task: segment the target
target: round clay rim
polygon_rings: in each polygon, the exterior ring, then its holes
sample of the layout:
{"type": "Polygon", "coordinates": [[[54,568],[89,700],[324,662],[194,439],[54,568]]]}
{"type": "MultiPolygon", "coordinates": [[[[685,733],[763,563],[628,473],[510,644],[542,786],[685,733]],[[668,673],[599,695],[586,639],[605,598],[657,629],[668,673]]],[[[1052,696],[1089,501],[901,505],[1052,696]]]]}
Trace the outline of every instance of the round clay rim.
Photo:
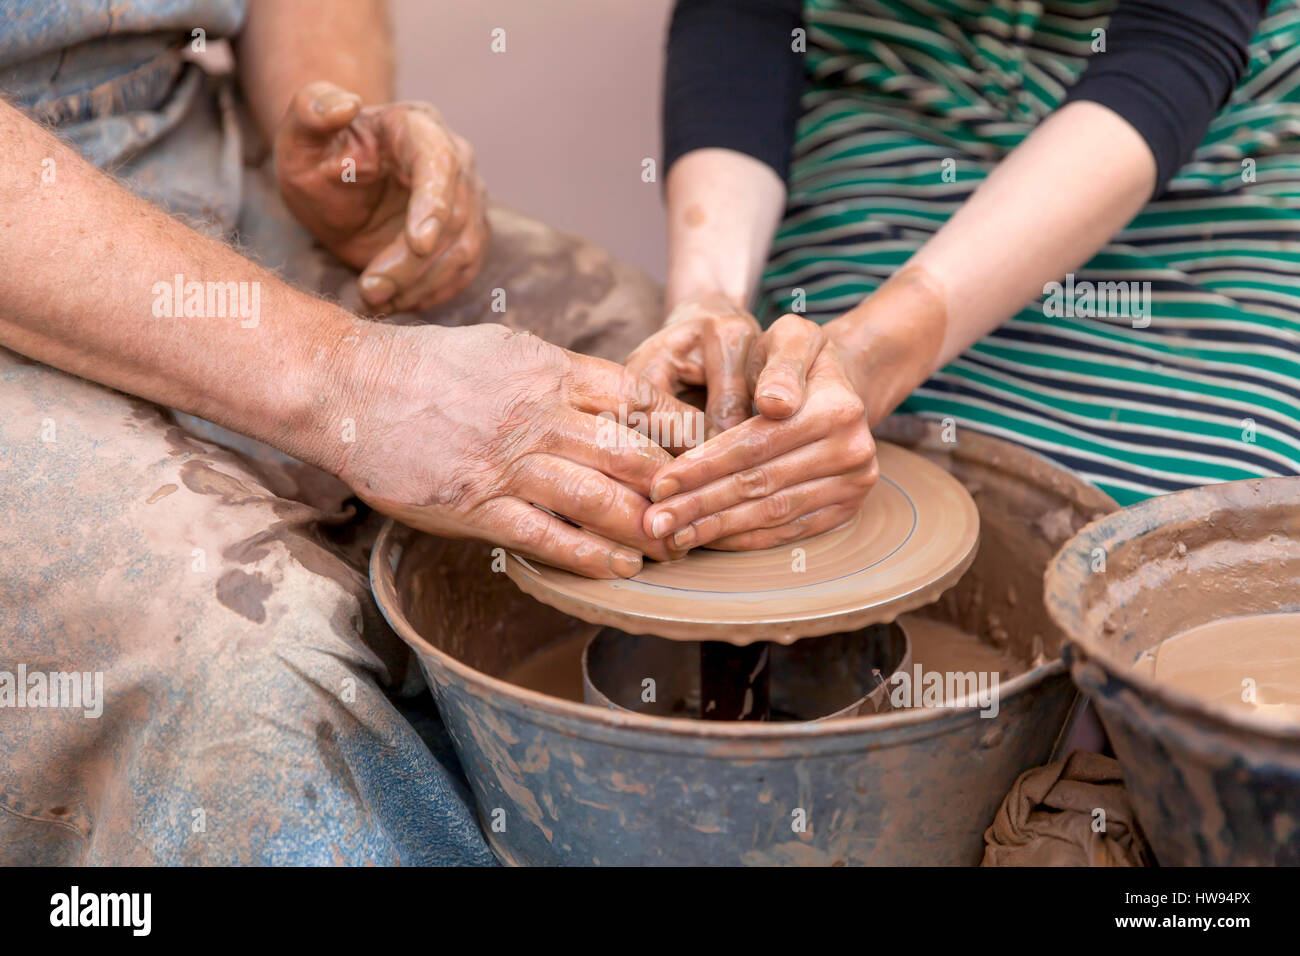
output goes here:
{"type": "MultiPolygon", "coordinates": [[[[429,643],[418,634],[402,612],[395,585],[396,572],[382,559],[398,534],[420,534],[389,517],[375,541],[370,560],[370,583],[377,603],[386,621],[408,644],[433,658],[468,684],[492,693],[494,704],[513,705],[520,718],[536,720],[527,710],[539,711],[556,717],[595,724],[607,731],[632,730],[663,737],[729,740],[775,741],[796,736],[802,738],[831,738],[856,735],[868,729],[879,730],[918,728],[952,719],[962,719],[979,710],[978,704],[935,708],[912,708],[881,714],[814,722],[746,723],[713,722],[614,711],[583,703],[569,701],[520,687],[471,667],[429,643]]],[[[1065,674],[1066,662],[1060,657],[1028,670],[999,685],[999,714],[1006,702],[1055,673],[1065,674]]],[[[997,717],[992,719],[989,727],[996,726],[997,717]]]]}
{"type": "Polygon", "coordinates": [[[1173,711],[1225,725],[1230,729],[1293,742],[1300,737],[1300,728],[1214,703],[1168,686],[1132,669],[1132,662],[1124,664],[1110,646],[1093,640],[1077,613],[1066,610],[1072,572],[1068,566],[1099,547],[1110,555],[1117,545],[1128,543],[1166,523],[1158,517],[1170,518],[1169,509],[1188,505],[1178,511],[1177,520],[1191,520],[1224,509],[1226,499],[1243,490],[1258,505],[1265,496],[1268,503],[1285,504],[1300,499],[1300,477],[1252,479],[1196,487],[1146,499],[1088,523],[1066,542],[1049,561],[1044,573],[1044,602],[1049,615],[1066,636],[1065,656],[1077,658],[1080,665],[1095,661],[1109,679],[1129,684],[1173,711]],[[1291,486],[1286,493],[1276,488],[1280,483],[1291,486]],[[1075,645],[1078,652],[1071,654],[1069,645],[1075,645]]]}
{"type": "MultiPolygon", "coordinates": [[[[879,447],[909,463],[919,477],[918,487],[943,488],[956,493],[959,513],[919,513],[909,489],[882,472],[879,480],[892,486],[912,508],[912,528],[901,543],[873,563],[829,580],[761,592],[794,591],[862,577],[903,549],[918,531],[944,542],[946,549],[939,555],[941,571],[933,579],[917,582],[908,590],[865,607],[841,608],[824,613],[764,615],[742,624],[748,641],[733,640],[735,623],[719,615],[714,604],[703,604],[706,620],[630,611],[597,602],[586,595],[571,589],[575,582],[584,589],[591,583],[546,567],[539,568],[526,559],[508,552],[505,572],[522,591],[542,603],[591,624],[614,627],[629,633],[654,635],[677,640],[723,640],[742,645],[764,640],[788,643],[894,620],[898,615],[929,604],[958,581],[974,561],[980,542],[980,515],[970,494],[953,474],[914,451],[895,444],[881,442],[879,447]]],[[[652,589],[679,590],[659,584],[648,584],[652,589]]],[[[599,582],[610,586],[611,595],[619,582],[599,582]]],[[[758,592],[748,592],[745,597],[757,598],[758,592]]]]}

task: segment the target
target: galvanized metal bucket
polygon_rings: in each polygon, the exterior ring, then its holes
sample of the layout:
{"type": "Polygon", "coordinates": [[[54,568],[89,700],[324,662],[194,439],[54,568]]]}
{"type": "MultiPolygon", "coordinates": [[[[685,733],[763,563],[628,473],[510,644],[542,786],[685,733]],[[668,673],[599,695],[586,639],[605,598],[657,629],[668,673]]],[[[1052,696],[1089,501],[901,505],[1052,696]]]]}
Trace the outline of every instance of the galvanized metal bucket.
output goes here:
{"type": "Polygon", "coordinates": [[[956,443],[943,442],[938,426],[899,417],[880,429],[881,437],[910,447],[948,469],[970,488],[981,514],[981,548],[968,574],[931,612],[1040,663],[1001,685],[997,717],[984,717],[976,707],[921,709],[809,723],[722,723],[651,716],[562,700],[507,683],[499,677],[535,650],[592,628],[528,599],[491,568],[491,549],[435,539],[390,522],[376,543],[371,568],[373,589],[389,622],[416,651],[467,773],[487,836],[502,861],[521,864],[978,864],[985,830],[1017,775],[1048,760],[1076,696],[1058,653],[1063,637],[1042,608],[1042,571],[1059,546],[1088,521],[1115,508],[1111,498],[1024,449],[966,430],[956,443]]]}
{"type": "Polygon", "coordinates": [[[1050,613],[1070,638],[1066,653],[1074,679],[1093,702],[1112,742],[1140,824],[1162,865],[1300,864],[1300,727],[1289,730],[1171,689],[1132,669],[1138,655],[1168,637],[1218,618],[1300,609],[1300,477],[1225,483],[1149,499],[1089,525],[1070,541],[1048,568],[1044,593],[1050,613]]]}

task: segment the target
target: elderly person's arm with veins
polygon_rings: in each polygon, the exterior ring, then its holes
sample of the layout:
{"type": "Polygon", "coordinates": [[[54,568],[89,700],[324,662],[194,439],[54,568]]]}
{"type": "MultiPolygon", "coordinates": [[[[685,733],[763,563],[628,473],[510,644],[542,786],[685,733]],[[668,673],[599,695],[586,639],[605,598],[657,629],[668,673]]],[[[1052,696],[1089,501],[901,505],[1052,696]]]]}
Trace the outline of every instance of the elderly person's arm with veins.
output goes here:
{"type": "MultiPolygon", "coordinates": [[[[1170,21],[1158,17],[1154,27],[1137,14],[1153,4],[1129,3],[1135,13],[1112,19],[1111,55],[1089,70],[1071,97],[1008,155],[943,227],[871,296],[823,327],[789,314],[746,347],[750,354],[694,363],[688,348],[674,348],[671,325],[639,349],[631,366],[652,375],[676,360],[708,385],[711,404],[739,407],[739,378],[730,371],[743,364],[758,414],[676,459],[656,474],[644,529],[678,547],[760,548],[782,544],[833,527],[850,516],[877,476],[869,431],[928,377],[1042,293],[1045,284],[1080,266],[1126,225],[1191,151],[1244,68],[1244,44],[1259,16],[1224,4],[1212,11],[1233,29],[1201,31],[1204,60],[1171,55],[1158,41],[1170,21]],[[1190,68],[1209,78],[1201,97],[1170,96],[1190,68]],[[1134,61],[1144,56],[1148,86],[1132,88],[1134,61]]],[[[754,147],[755,132],[737,133],[715,118],[720,134],[692,130],[692,120],[678,122],[692,148],[669,169],[670,289],[692,305],[695,325],[732,330],[755,292],[759,268],[784,196],[774,190],[781,167],[766,144],[754,147]],[[730,136],[736,148],[717,148],[730,136]]],[[[723,101],[752,80],[737,62],[718,76],[678,54],[678,71],[695,78],[696,96],[723,101]]],[[[788,151],[790,117],[767,119],[767,140],[778,139],[788,151]]],[[[748,7],[750,0],[681,0],[678,17],[689,7],[748,7]]],[[[733,123],[748,131],[761,122],[756,112],[733,123]]],[[[748,66],[752,75],[775,68],[769,63],[748,66]]],[[[667,142],[675,140],[669,105],[667,142]]]]}
{"type": "MultiPolygon", "coordinates": [[[[121,187],[21,113],[0,101],[0,132],[6,172],[0,184],[0,345],[82,377],[203,418],[257,439],[338,476],[376,508],[440,536],[482,538],[563,568],[594,577],[630,576],[640,570],[642,555],[669,557],[666,547],[640,530],[650,477],[670,459],[668,453],[599,414],[642,411],[669,419],[692,412],[612,363],[574,354],[495,324],[470,328],[398,327],[371,322],[293,288],[221,243],[202,236],[121,187]],[[261,301],[257,320],[164,317],[155,312],[156,287],[178,274],[205,281],[258,283],[261,301]],[[42,175],[52,162],[57,174],[50,182],[42,175]],[[356,438],[342,440],[349,419],[356,438]]],[[[324,226],[345,253],[355,239],[361,266],[368,244],[414,296],[440,296],[436,277],[461,271],[438,264],[437,246],[470,227],[456,215],[459,192],[444,185],[449,158],[435,130],[392,109],[374,123],[349,120],[359,148],[371,148],[377,187],[341,198],[324,226]],[[434,253],[384,251],[415,236],[419,247],[432,227],[434,253]],[[445,187],[422,193],[427,182],[445,187]]],[[[257,109],[264,117],[286,110],[286,149],[309,148],[323,137],[300,135],[283,91],[297,82],[282,63],[285,80],[257,109]]],[[[324,173],[297,181],[305,196],[334,187],[324,173]]],[[[244,56],[287,56],[286,50],[259,46],[256,28],[244,56]]],[[[387,89],[353,74],[345,82],[377,97],[387,89]]],[[[341,117],[327,106],[320,119],[327,127],[341,117]]]]}

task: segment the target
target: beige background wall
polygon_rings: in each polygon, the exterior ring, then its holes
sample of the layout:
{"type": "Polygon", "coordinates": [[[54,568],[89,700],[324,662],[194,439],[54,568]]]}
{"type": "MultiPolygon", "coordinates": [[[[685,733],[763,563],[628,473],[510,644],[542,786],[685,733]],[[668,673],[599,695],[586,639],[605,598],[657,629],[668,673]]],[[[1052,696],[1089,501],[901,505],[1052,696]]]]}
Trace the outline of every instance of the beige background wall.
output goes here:
{"type": "Polygon", "coordinates": [[[665,256],[661,184],[641,182],[641,163],[645,157],[660,158],[659,108],[664,35],[672,0],[393,0],[397,42],[399,92],[403,97],[428,99],[444,113],[451,125],[475,145],[480,168],[492,196],[563,229],[585,236],[662,279],[665,256]],[[492,29],[505,29],[506,53],[491,53],[492,29]]]}

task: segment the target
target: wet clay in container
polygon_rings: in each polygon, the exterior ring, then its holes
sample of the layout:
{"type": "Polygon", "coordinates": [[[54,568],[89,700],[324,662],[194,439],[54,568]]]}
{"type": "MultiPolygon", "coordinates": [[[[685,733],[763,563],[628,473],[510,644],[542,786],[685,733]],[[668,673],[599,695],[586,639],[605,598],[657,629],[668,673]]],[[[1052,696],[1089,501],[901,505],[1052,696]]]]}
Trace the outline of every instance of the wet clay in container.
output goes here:
{"type": "Polygon", "coordinates": [[[1147,499],[1090,524],[1073,537],[1046,566],[1044,604],[1070,640],[1065,652],[1073,678],[1097,710],[1120,765],[1139,822],[1160,865],[1300,865],[1300,724],[1250,704],[1286,704],[1295,687],[1295,641],[1269,634],[1273,627],[1288,629],[1300,608],[1300,477],[1220,483],[1147,499]],[[1242,698],[1245,679],[1252,680],[1256,701],[1242,698]]]}
{"type": "MultiPolygon", "coordinates": [[[[913,667],[919,667],[922,673],[998,673],[999,684],[1029,669],[1028,662],[1017,658],[1011,649],[1000,649],[975,637],[951,623],[919,614],[907,614],[899,619],[911,642],[913,667]]],[[[952,699],[945,699],[944,704],[953,704],[952,699]]]]}
{"type": "Polygon", "coordinates": [[[1200,625],[1169,638],[1140,655],[1134,668],[1162,684],[1201,698],[1268,718],[1300,725],[1300,613],[1291,612],[1232,617],[1200,625]]]}
{"type": "Polygon", "coordinates": [[[562,699],[582,703],[584,699],[582,668],[582,654],[592,635],[585,633],[564,638],[533,653],[501,676],[503,680],[514,685],[562,699]]]}

